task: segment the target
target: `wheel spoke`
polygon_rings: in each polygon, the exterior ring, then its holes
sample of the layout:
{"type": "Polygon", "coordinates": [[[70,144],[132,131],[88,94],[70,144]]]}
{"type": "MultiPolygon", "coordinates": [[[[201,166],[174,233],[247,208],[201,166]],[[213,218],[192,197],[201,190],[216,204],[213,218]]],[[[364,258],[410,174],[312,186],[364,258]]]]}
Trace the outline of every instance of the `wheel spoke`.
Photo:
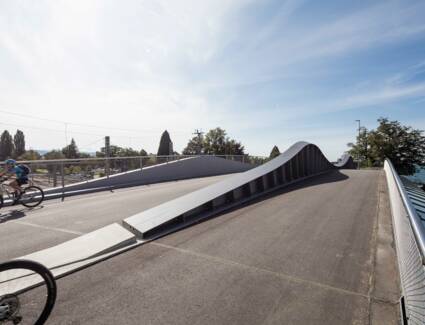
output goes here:
{"type": "Polygon", "coordinates": [[[53,276],[46,268],[39,264],[31,261],[23,260],[17,260],[0,264],[0,324],[44,324],[52,309],[56,298],[56,285],[53,276]]]}

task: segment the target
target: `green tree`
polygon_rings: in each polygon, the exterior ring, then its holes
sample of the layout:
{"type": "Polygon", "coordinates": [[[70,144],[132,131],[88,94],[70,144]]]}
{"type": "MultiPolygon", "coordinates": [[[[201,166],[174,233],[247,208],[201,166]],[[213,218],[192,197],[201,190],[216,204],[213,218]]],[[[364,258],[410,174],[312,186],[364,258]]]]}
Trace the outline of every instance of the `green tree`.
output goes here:
{"type": "Polygon", "coordinates": [[[21,156],[25,153],[25,138],[24,134],[21,130],[17,130],[13,140],[14,140],[14,157],[17,158],[21,156]]]}
{"type": "Polygon", "coordinates": [[[203,147],[204,145],[204,153],[208,154],[223,155],[244,155],[244,147],[241,143],[229,138],[225,130],[218,127],[211,130],[205,135],[204,142],[203,147]]]}
{"type": "Polygon", "coordinates": [[[159,156],[166,155],[172,155],[173,153],[173,144],[171,140],[170,136],[167,130],[165,130],[162,135],[161,137],[157,155],[159,156]]]}
{"type": "Polygon", "coordinates": [[[51,150],[43,155],[44,159],[48,160],[59,159],[64,159],[66,158],[62,151],[60,150],[51,150]]]}
{"type": "Polygon", "coordinates": [[[183,155],[191,155],[202,154],[204,150],[204,136],[201,134],[200,136],[196,136],[189,140],[189,141],[186,147],[182,152],[183,155]]]}
{"type": "Polygon", "coordinates": [[[216,128],[211,130],[205,135],[204,144],[204,153],[209,154],[223,155],[226,154],[226,131],[218,127],[216,128]]]}
{"type": "Polygon", "coordinates": [[[362,167],[372,167],[374,163],[369,151],[370,149],[369,139],[370,137],[370,133],[365,127],[361,127],[359,134],[356,138],[356,143],[348,143],[347,145],[351,148],[349,151],[350,154],[354,159],[362,161],[362,167]]]}
{"type": "Polygon", "coordinates": [[[78,148],[74,139],[72,139],[70,144],[62,149],[62,153],[64,154],[67,159],[74,159],[79,158],[79,152],[78,148]]]}
{"type": "Polygon", "coordinates": [[[92,155],[88,154],[90,153],[83,152],[79,152],[79,158],[92,158],[92,155]]]}
{"type": "Polygon", "coordinates": [[[18,157],[16,158],[19,160],[29,161],[30,160],[41,160],[42,158],[42,157],[37,151],[33,150],[29,150],[27,151],[18,157]]]}
{"type": "MultiPolygon", "coordinates": [[[[143,155],[147,155],[146,151],[142,149],[140,152],[131,148],[120,147],[115,145],[111,145],[110,148],[110,157],[133,157],[143,155]]],[[[106,155],[106,151],[105,147],[102,147],[100,151],[96,152],[96,157],[105,157],[106,155]]]]}
{"type": "Polygon", "coordinates": [[[0,160],[4,160],[13,156],[14,146],[12,137],[9,132],[6,129],[2,134],[0,138],[0,160]]]}
{"type": "MultiPolygon", "coordinates": [[[[143,149],[139,151],[135,150],[131,148],[120,147],[115,145],[110,145],[110,157],[130,157],[147,156],[147,152],[143,149]]],[[[111,160],[110,164],[111,168],[116,169],[123,171],[131,170],[133,169],[140,168],[140,159],[120,159],[118,160],[111,160]]],[[[105,157],[105,151],[106,153],[105,147],[102,147],[101,150],[96,152],[96,157],[105,157]]],[[[144,165],[147,161],[147,158],[143,162],[144,165]]]]}
{"type": "Polygon", "coordinates": [[[233,139],[228,139],[227,137],[225,144],[225,154],[232,155],[244,155],[244,146],[242,146],[242,144],[233,139]]]}
{"type": "Polygon", "coordinates": [[[140,152],[131,148],[122,148],[121,153],[120,151],[120,156],[125,157],[135,157],[140,156],[140,152]]]}
{"type": "Polygon", "coordinates": [[[184,155],[202,154],[229,155],[245,155],[244,147],[241,143],[229,138],[225,130],[219,127],[210,130],[205,136],[202,135],[193,137],[189,142],[183,152],[184,155]]]}
{"type": "Polygon", "coordinates": [[[279,148],[275,145],[272,149],[272,150],[269,157],[271,158],[269,159],[272,159],[280,155],[280,153],[279,148]]]}
{"type": "Polygon", "coordinates": [[[400,174],[409,175],[415,173],[416,165],[425,163],[425,138],[422,134],[421,130],[414,129],[409,126],[403,126],[397,121],[390,121],[386,118],[381,118],[377,120],[379,124],[376,130],[367,131],[366,128],[362,130],[357,138],[357,144],[349,144],[350,148],[349,153],[355,157],[359,157],[363,160],[362,165],[371,166],[382,166],[385,159],[388,158],[393,164],[396,169],[400,174]]]}

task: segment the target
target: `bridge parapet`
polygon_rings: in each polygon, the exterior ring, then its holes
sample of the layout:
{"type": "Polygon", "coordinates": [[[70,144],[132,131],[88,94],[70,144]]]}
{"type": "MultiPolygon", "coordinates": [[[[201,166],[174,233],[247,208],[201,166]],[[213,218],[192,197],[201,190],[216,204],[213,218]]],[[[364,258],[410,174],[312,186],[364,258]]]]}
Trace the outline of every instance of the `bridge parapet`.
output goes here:
{"type": "Polygon", "coordinates": [[[393,225],[400,275],[402,294],[401,304],[404,320],[404,324],[425,324],[425,269],[424,265],[425,257],[425,192],[420,189],[406,179],[401,179],[395,170],[391,162],[387,159],[384,165],[389,191],[391,208],[393,220],[393,225]]]}

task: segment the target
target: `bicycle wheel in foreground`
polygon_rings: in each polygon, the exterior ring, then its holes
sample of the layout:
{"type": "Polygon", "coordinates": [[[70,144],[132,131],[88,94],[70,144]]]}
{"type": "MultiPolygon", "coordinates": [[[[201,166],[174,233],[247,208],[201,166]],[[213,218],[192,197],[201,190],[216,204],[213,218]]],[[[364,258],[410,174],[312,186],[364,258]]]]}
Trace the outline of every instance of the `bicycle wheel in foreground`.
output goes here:
{"type": "Polygon", "coordinates": [[[42,189],[38,187],[34,186],[30,186],[25,189],[21,195],[20,199],[20,203],[25,206],[30,208],[38,206],[44,199],[44,193],[42,189]]]}
{"type": "Polygon", "coordinates": [[[51,312],[55,304],[57,288],[54,278],[50,271],[41,264],[27,260],[15,260],[0,264],[0,324],[40,325],[45,323],[51,312]]]}

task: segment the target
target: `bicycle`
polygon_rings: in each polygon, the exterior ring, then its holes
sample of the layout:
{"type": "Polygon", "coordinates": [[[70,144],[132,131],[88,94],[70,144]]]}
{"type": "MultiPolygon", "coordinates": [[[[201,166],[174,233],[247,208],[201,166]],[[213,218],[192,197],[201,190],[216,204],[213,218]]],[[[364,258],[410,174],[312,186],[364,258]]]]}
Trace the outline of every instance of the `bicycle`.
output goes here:
{"type": "Polygon", "coordinates": [[[28,260],[14,260],[0,264],[0,324],[5,324],[40,325],[44,324],[48,318],[55,304],[57,292],[57,286],[53,275],[46,267],[36,262],[28,260]]]}
{"type": "Polygon", "coordinates": [[[4,196],[13,201],[18,202],[24,206],[29,208],[33,208],[41,204],[44,199],[44,194],[43,190],[39,187],[35,186],[32,181],[29,180],[28,183],[21,186],[22,192],[16,197],[15,191],[9,191],[10,186],[3,183],[8,178],[0,178],[0,209],[4,203],[4,196]]]}

